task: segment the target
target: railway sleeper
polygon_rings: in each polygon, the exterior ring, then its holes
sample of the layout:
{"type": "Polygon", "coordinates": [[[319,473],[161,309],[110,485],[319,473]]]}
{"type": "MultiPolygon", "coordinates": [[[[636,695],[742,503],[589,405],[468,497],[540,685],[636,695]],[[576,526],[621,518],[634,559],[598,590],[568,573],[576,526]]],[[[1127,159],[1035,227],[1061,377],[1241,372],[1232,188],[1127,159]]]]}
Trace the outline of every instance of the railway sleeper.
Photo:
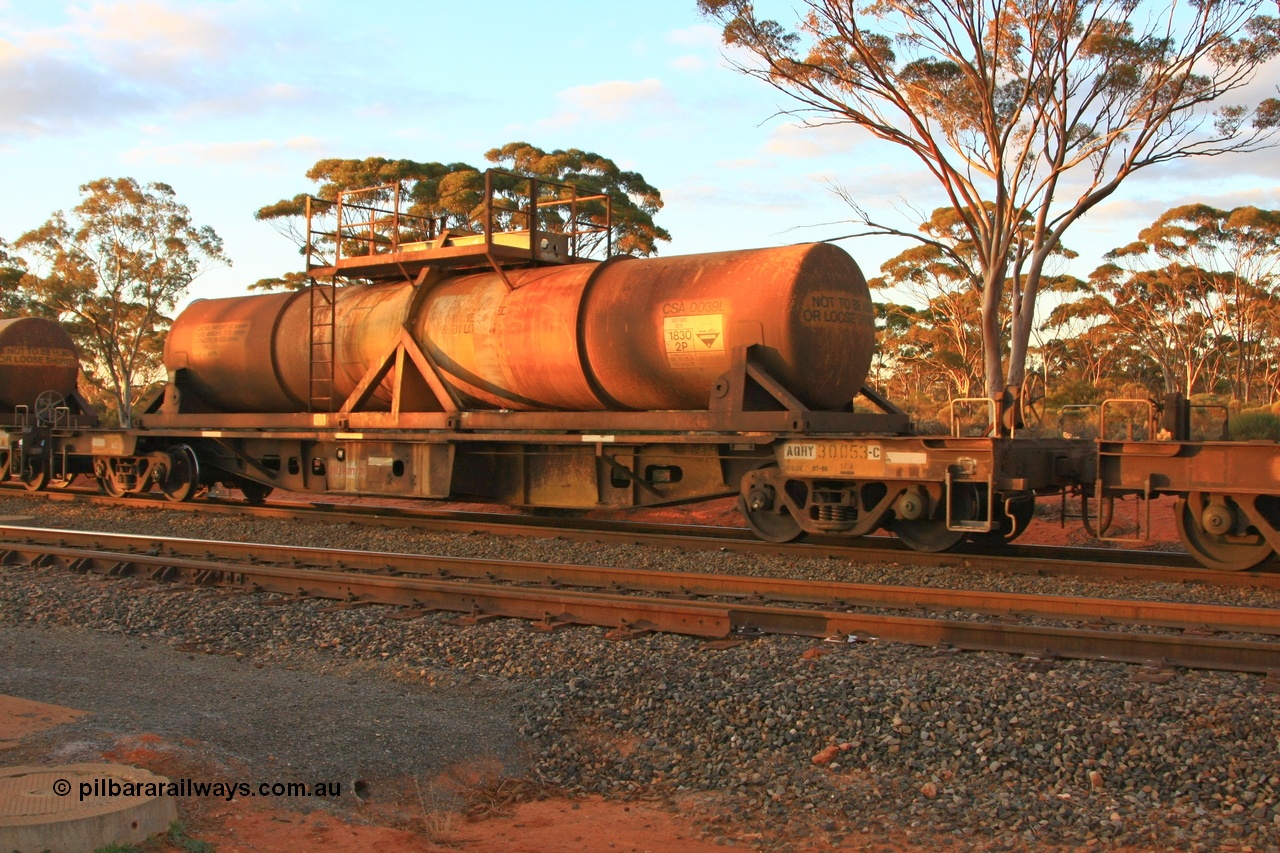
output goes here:
{"type": "Polygon", "coordinates": [[[628,620],[622,617],[619,621],[619,626],[606,632],[604,639],[615,641],[635,639],[654,633],[659,630],[659,626],[646,620],[628,620]]]}

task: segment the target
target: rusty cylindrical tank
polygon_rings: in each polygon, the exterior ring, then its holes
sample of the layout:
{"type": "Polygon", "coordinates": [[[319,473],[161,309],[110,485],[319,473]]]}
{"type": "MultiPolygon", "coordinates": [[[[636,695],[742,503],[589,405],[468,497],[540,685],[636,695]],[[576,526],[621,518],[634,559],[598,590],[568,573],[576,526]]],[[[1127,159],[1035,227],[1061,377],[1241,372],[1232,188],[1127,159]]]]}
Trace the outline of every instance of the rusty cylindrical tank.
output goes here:
{"type": "Polygon", "coordinates": [[[46,391],[53,391],[68,401],[76,390],[79,368],[77,350],[69,334],[56,322],[41,318],[0,319],[0,410],[9,411],[19,405],[34,406],[37,396],[46,391]]]}
{"type": "Polygon", "coordinates": [[[729,368],[733,347],[753,343],[764,344],[763,363],[770,373],[811,409],[834,409],[848,403],[859,391],[869,370],[875,339],[874,311],[866,281],[853,259],[839,247],[822,243],[765,249],[633,260],[603,267],[587,295],[582,327],[585,360],[599,385],[611,400],[631,409],[681,409],[706,408],[714,380],[729,368]]]}
{"type": "MultiPolygon", "coordinates": [[[[762,343],[764,366],[804,403],[814,409],[836,409],[857,394],[869,368],[874,340],[874,315],[866,281],[845,251],[825,243],[651,259],[616,258],[606,262],[494,272],[453,277],[431,288],[412,322],[412,335],[468,406],[526,410],[705,409],[714,380],[729,368],[734,346],[762,343]]],[[[224,412],[304,412],[309,393],[310,307],[304,292],[194,302],[175,322],[166,343],[166,366],[188,368],[198,394],[224,412]]],[[[354,285],[337,289],[335,397],[344,399],[400,334],[413,289],[405,282],[370,286],[354,285]]],[[[389,379],[375,394],[371,407],[390,405],[389,379]]]]}
{"type": "MultiPolygon", "coordinates": [[[[306,411],[310,397],[311,319],[309,295],[304,291],[195,301],[176,318],[165,341],[165,365],[170,371],[187,368],[190,385],[200,398],[220,411],[277,413],[306,411]]],[[[372,287],[355,285],[337,289],[335,339],[334,392],[339,401],[347,396],[399,332],[411,293],[407,283],[372,287]]],[[[389,389],[378,398],[389,405],[389,389]]]]}

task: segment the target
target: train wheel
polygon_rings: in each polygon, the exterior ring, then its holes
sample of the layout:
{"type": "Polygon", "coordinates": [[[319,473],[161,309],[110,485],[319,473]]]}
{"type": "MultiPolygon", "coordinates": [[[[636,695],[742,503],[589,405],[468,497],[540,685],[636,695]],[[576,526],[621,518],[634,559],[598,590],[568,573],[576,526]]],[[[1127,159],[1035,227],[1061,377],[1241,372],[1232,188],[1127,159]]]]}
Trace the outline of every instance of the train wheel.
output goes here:
{"type": "Polygon", "coordinates": [[[995,547],[1012,542],[1024,533],[1034,516],[1035,506],[1034,493],[1024,493],[1007,500],[997,494],[995,503],[996,525],[991,532],[973,534],[971,538],[973,542],[989,547],[995,547]]]}
{"type": "Polygon", "coordinates": [[[739,510],[756,536],[762,540],[779,543],[791,542],[801,538],[806,534],[799,522],[793,515],[782,493],[787,483],[776,465],[767,463],[745,474],[742,480],[738,504],[739,510]]]}
{"type": "Polygon", "coordinates": [[[50,480],[50,475],[47,469],[43,468],[37,469],[24,467],[21,474],[21,479],[26,489],[33,492],[39,491],[45,489],[50,480]]]}
{"type": "Polygon", "coordinates": [[[939,518],[908,520],[895,519],[891,529],[897,537],[912,550],[926,552],[940,552],[949,550],[960,544],[966,538],[966,532],[949,530],[944,515],[939,518]]]}
{"type": "Polygon", "coordinates": [[[51,477],[47,485],[48,489],[64,489],[69,487],[77,477],[74,473],[67,476],[51,477]]]}
{"type": "Polygon", "coordinates": [[[1213,502],[1206,493],[1192,492],[1184,499],[1179,499],[1175,510],[1178,530],[1182,543],[1197,561],[1208,568],[1223,571],[1242,571],[1252,568],[1268,558],[1274,551],[1261,533],[1235,534],[1236,519],[1242,516],[1231,497],[1224,497],[1221,502],[1213,502]],[[1213,532],[1220,527],[1223,532],[1213,532]]]}
{"type": "MultiPolygon", "coordinates": [[[[905,544],[913,550],[925,552],[938,552],[950,550],[965,540],[969,533],[963,530],[948,530],[945,504],[940,502],[933,509],[932,516],[913,519],[895,518],[891,525],[892,532],[905,544]]],[[[975,490],[968,488],[960,488],[951,495],[953,520],[964,520],[976,517],[978,502],[975,490]]]]}
{"type": "Polygon", "coordinates": [[[760,538],[768,542],[783,543],[797,540],[803,536],[804,531],[785,506],[752,509],[746,497],[740,495],[738,505],[749,527],[760,538]]]}
{"type": "Polygon", "coordinates": [[[239,483],[238,486],[248,504],[255,506],[262,505],[266,499],[273,491],[273,487],[261,484],[254,481],[245,480],[239,483]]]}
{"type": "Polygon", "coordinates": [[[119,498],[125,496],[126,490],[116,484],[112,477],[109,475],[96,477],[100,493],[108,497],[119,498]]]}
{"type": "Polygon", "coordinates": [[[199,487],[200,477],[198,460],[194,451],[187,445],[175,445],[167,451],[170,461],[164,477],[159,483],[161,491],[170,502],[183,502],[191,500],[199,487]]]}

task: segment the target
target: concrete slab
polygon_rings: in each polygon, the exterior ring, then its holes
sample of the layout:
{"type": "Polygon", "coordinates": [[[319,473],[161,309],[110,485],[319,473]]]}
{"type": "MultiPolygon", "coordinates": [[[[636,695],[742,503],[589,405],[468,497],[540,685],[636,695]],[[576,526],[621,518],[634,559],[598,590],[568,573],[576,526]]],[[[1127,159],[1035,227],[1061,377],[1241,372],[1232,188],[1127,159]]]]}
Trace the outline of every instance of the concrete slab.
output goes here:
{"type": "Polygon", "coordinates": [[[48,767],[29,766],[0,768],[0,850],[22,853],[88,853],[111,844],[136,844],[165,829],[177,818],[176,798],[165,795],[168,779],[138,768],[109,764],[77,764],[48,767]]]}

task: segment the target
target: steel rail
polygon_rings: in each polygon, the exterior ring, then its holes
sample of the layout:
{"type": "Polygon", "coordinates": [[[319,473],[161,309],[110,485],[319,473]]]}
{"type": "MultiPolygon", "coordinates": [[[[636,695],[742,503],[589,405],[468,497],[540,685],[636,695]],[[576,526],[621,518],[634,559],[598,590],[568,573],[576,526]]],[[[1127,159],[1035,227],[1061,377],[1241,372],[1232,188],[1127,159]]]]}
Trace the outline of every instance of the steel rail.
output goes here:
{"type": "MultiPolygon", "coordinates": [[[[777,556],[961,568],[1043,576],[1066,576],[1132,581],[1155,581],[1280,589],[1280,571],[1221,572],[1197,566],[1189,555],[1115,549],[1011,545],[996,552],[981,552],[974,545],[939,553],[913,551],[888,537],[874,536],[851,540],[829,538],[782,544],[759,541],[745,528],[624,521],[536,518],[515,514],[406,510],[392,507],[339,505],[316,502],[308,505],[277,501],[265,506],[212,500],[183,503],[137,497],[115,498],[72,490],[31,493],[52,500],[84,501],[95,504],[290,519],[506,535],[699,550],[713,550],[777,556]]],[[[1263,568],[1274,569],[1280,564],[1272,562],[1263,568]]]]}
{"type": "MultiPolygon", "coordinates": [[[[7,542],[3,564],[61,565],[71,570],[125,576],[146,568],[155,580],[186,579],[198,584],[215,584],[252,590],[469,613],[479,617],[530,618],[545,626],[592,625],[611,627],[624,635],[660,631],[714,638],[755,633],[778,633],[824,638],[877,638],[918,645],[1069,658],[1081,658],[1265,673],[1280,670],[1280,643],[1202,637],[981,622],[771,606],[763,604],[703,600],[689,601],[631,595],[503,585],[268,565],[243,559],[235,564],[157,552],[126,552],[34,542],[7,542]]],[[[94,535],[78,532],[56,531],[68,537],[94,535]]]]}
{"type": "Polygon", "coordinates": [[[214,558],[298,567],[414,574],[448,580],[463,578],[490,582],[525,583],[695,597],[725,597],[763,602],[794,602],[843,609],[850,607],[890,609],[964,611],[987,615],[1118,622],[1193,630],[1230,631],[1280,635],[1280,609],[1146,600],[1049,595],[932,587],[922,587],[640,569],[383,552],[155,537],[0,525],[0,548],[35,544],[58,545],[92,543],[92,547],[133,554],[214,558]]]}

